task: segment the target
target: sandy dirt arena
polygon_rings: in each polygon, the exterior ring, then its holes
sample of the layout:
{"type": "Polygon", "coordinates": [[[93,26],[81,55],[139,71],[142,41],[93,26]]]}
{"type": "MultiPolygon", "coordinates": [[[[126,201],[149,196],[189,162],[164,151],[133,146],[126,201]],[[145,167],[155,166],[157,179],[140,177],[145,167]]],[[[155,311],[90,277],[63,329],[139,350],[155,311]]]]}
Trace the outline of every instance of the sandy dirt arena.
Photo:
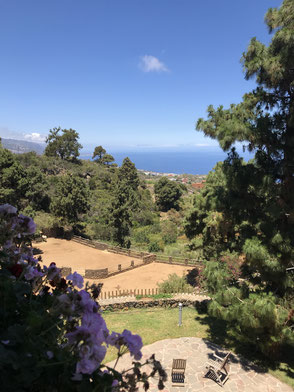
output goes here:
{"type": "MultiPolygon", "coordinates": [[[[45,265],[49,265],[51,262],[55,262],[58,267],[72,267],[72,271],[80,272],[80,268],[95,269],[108,268],[109,272],[116,271],[118,264],[122,264],[122,268],[130,267],[131,260],[134,260],[135,265],[142,264],[142,260],[138,259],[116,254],[110,252],[98,250],[76,242],[60,239],[50,238],[45,242],[35,244],[33,245],[43,251],[42,258],[45,265]]],[[[180,276],[193,268],[189,267],[159,263],[151,263],[127,272],[123,272],[119,274],[105,279],[95,280],[87,280],[91,283],[103,283],[103,291],[122,290],[147,289],[157,288],[157,283],[167,279],[169,275],[175,273],[180,276]]]]}
{"type": "Polygon", "coordinates": [[[175,265],[171,265],[159,263],[152,263],[135,269],[130,271],[125,272],[105,279],[102,279],[98,282],[103,283],[103,287],[102,291],[123,290],[148,289],[157,288],[157,283],[166,280],[168,277],[168,275],[175,273],[180,276],[193,268],[189,267],[175,265]]]}
{"type": "Polygon", "coordinates": [[[142,264],[142,260],[140,259],[130,257],[96,249],[80,244],[76,242],[62,239],[48,238],[47,242],[36,243],[32,244],[43,251],[42,258],[45,265],[49,265],[51,262],[55,262],[58,267],[72,267],[73,270],[82,268],[86,269],[97,269],[108,268],[109,272],[118,271],[118,264],[122,264],[122,268],[128,268],[131,264],[131,260],[134,260],[134,265],[142,264]]]}

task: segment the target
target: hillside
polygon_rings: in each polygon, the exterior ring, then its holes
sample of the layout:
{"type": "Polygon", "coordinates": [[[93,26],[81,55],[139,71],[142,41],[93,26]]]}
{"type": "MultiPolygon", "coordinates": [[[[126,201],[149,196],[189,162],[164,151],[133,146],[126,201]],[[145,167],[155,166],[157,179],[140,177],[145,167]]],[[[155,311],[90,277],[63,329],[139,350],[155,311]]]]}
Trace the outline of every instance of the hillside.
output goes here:
{"type": "Polygon", "coordinates": [[[38,143],[21,140],[9,139],[1,138],[3,147],[11,151],[11,152],[19,154],[20,153],[25,153],[34,151],[35,152],[40,155],[43,154],[45,148],[45,144],[43,147],[43,145],[38,143]]]}

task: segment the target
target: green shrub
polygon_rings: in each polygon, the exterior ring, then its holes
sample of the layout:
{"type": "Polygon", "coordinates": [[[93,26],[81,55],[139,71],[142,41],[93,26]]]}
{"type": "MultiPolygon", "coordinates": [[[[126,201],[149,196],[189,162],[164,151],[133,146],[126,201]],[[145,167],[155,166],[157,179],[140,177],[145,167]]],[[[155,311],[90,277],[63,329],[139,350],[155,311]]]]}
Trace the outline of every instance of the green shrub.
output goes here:
{"type": "Polygon", "coordinates": [[[165,244],[169,244],[174,243],[177,241],[177,237],[178,233],[177,226],[176,224],[170,221],[166,221],[162,222],[162,238],[165,244]]]}
{"type": "Polygon", "coordinates": [[[132,235],[132,239],[135,243],[140,244],[147,244],[150,242],[149,235],[149,228],[148,226],[146,227],[140,227],[134,230],[133,231],[132,235]]]}
{"type": "Polygon", "coordinates": [[[191,287],[187,282],[185,275],[181,277],[174,273],[169,275],[167,280],[163,281],[162,283],[158,283],[159,291],[161,293],[170,293],[183,292],[187,292],[191,291],[191,287]]]}
{"type": "Polygon", "coordinates": [[[162,251],[162,248],[161,248],[159,243],[157,241],[153,241],[149,244],[148,248],[148,252],[154,253],[158,253],[158,252],[162,251]]]}
{"type": "Polygon", "coordinates": [[[54,228],[59,226],[60,224],[59,219],[50,214],[45,212],[37,212],[34,217],[34,220],[37,226],[37,230],[44,232],[47,232],[54,228]]]}

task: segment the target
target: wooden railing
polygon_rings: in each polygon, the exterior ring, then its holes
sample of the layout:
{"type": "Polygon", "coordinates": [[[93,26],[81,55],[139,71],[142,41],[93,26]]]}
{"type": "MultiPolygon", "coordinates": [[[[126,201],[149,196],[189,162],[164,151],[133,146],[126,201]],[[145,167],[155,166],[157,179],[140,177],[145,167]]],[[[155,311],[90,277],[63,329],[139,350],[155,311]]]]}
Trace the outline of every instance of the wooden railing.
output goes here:
{"type": "Polygon", "coordinates": [[[169,256],[161,254],[156,254],[156,262],[161,262],[171,264],[188,265],[190,266],[201,267],[202,264],[199,261],[195,259],[184,258],[182,257],[169,256]]]}
{"type": "Polygon", "coordinates": [[[98,249],[102,250],[106,250],[110,252],[127,256],[142,259],[143,263],[154,262],[152,261],[173,264],[201,267],[202,265],[199,260],[180,257],[169,256],[161,254],[155,253],[142,252],[137,250],[123,248],[103,243],[96,240],[91,240],[78,236],[73,236],[72,240],[81,244],[89,246],[98,249]]]}
{"type": "Polygon", "coordinates": [[[142,259],[147,256],[150,256],[150,253],[133,250],[120,247],[107,244],[94,240],[87,239],[79,236],[73,235],[72,240],[81,244],[86,245],[90,247],[102,250],[106,250],[110,252],[127,256],[142,259]]]}
{"type": "MultiPolygon", "coordinates": [[[[159,289],[157,288],[153,288],[151,289],[142,289],[118,290],[106,291],[102,290],[99,297],[101,299],[106,299],[123,297],[134,296],[145,296],[158,295],[159,293],[159,289]]],[[[173,296],[177,294],[191,294],[195,293],[195,290],[192,286],[191,289],[187,289],[183,292],[167,293],[173,296]]]]}

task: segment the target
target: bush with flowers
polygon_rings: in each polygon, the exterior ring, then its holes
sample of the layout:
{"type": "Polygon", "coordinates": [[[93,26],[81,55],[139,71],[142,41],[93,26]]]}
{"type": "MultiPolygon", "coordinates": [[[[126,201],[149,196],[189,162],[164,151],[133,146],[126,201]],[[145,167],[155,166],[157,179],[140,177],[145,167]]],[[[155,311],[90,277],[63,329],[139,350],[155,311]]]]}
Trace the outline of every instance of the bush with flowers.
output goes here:
{"type": "Polygon", "coordinates": [[[158,389],[162,389],[167,375],[153,355],[146,362],[152,367],[148,375],[140,369],[144,364],[140,364],[142,343],[141,337],[125,330],[121,333],[110,333],[100,311],[97,299],[101,289],[100,285],[84,286],[83,278],[75,272],[64,278],[60,276],[60,271],[54,263],[47,267],[43,265],[33,255],[31,240],[36,225],[31,218],[18,214],[15,207],[5,204],[0,207],[0,338],[0,382],[7,392],[12,391],[75,391],[79,392],[96,391],[136,391],[141,382],[144,390],[149,388],[149,377],[158,376],[158,389]],[[118,351],[116,364],[121,356],[128,350],[134,359],[133,367],[123,372],[119,372],[102,364],[108,346],[115,346],[118,351]]]}

